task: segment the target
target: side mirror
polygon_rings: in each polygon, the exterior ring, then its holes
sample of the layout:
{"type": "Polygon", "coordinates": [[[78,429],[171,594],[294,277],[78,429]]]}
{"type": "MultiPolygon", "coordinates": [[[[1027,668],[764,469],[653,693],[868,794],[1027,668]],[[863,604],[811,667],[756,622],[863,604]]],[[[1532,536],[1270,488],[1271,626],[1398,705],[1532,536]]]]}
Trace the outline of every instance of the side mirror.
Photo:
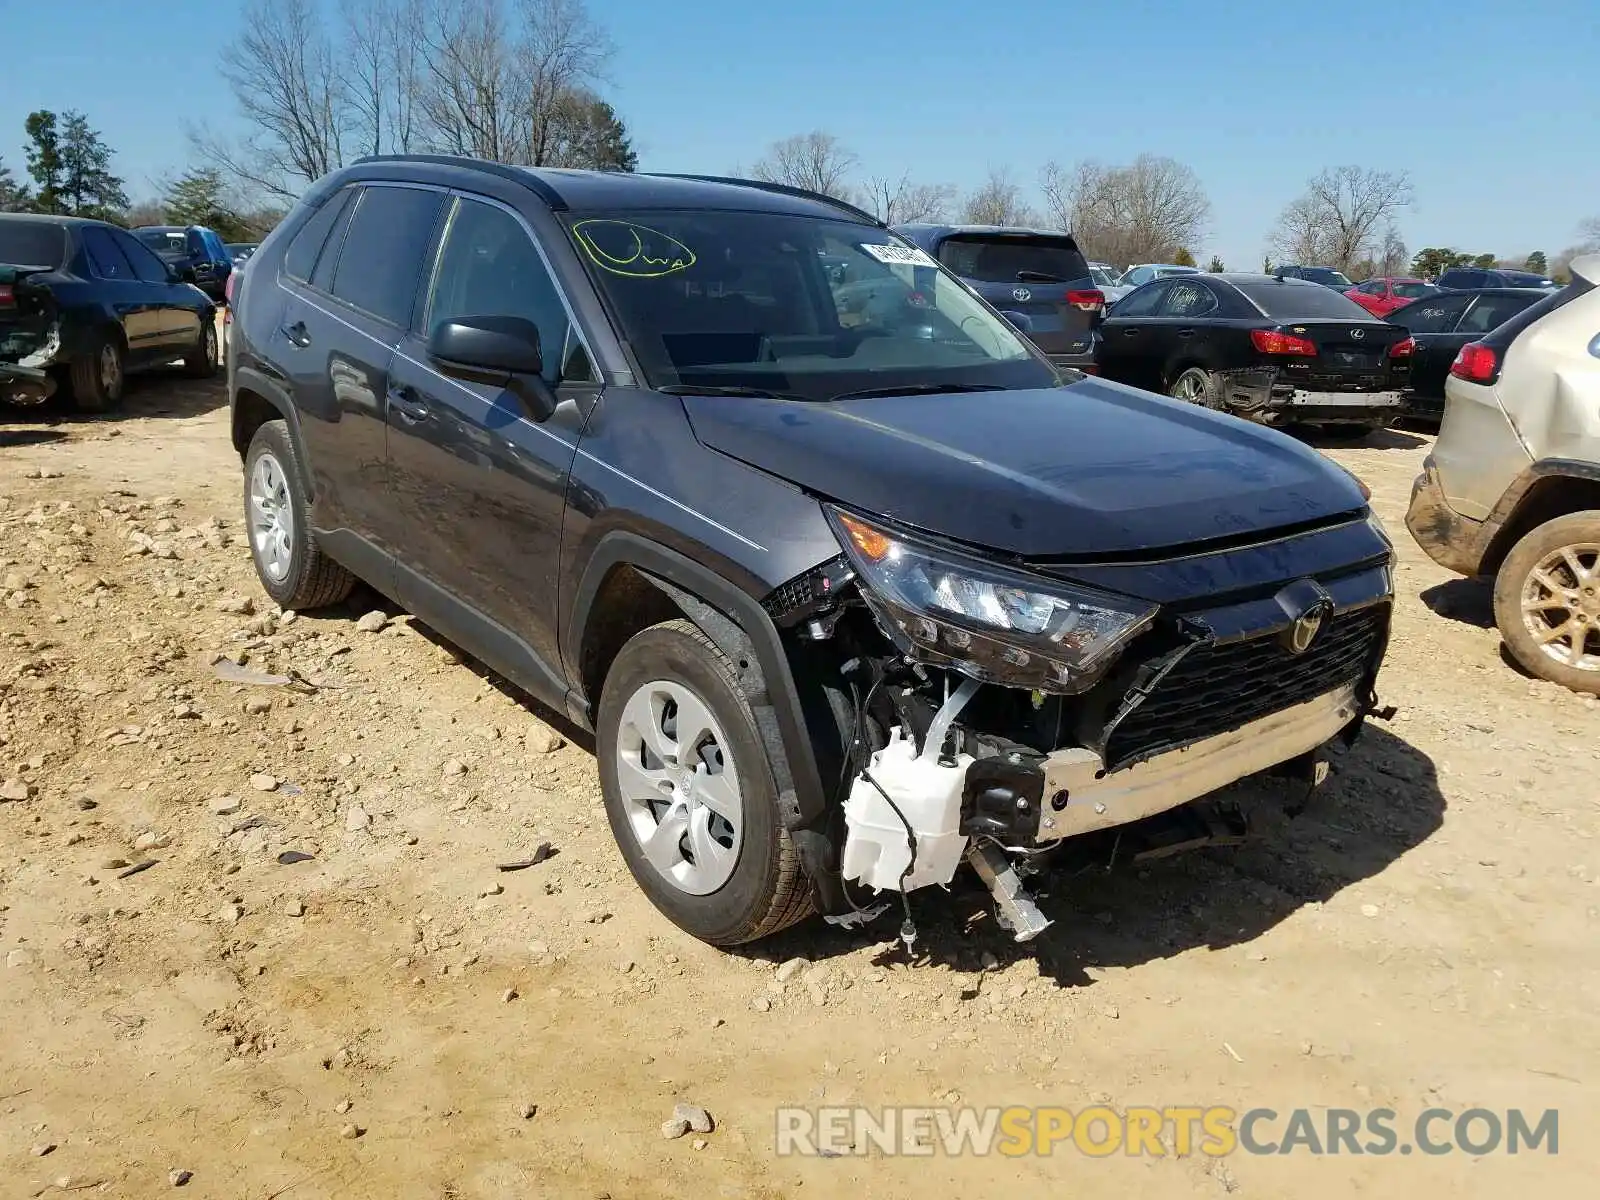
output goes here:
{"type": "Polygon", "coordinates": [[[185,282],[192,283],[196,282],[197,278],[196,272],[192,266],[186,266],[181,269],[180,276],[180,281],[185,282]]]}
{"type": "Polygon", "coordinates": [[[441,373],[455,377],[504,386],[522,402],[532,420],[543,422],[554,412],[558,402],[549,384],[542,378],[543,358],[538,326],[524,318],[504,316],[465,316],[440,322],[432,332],[428,345],[428,357],[441,373]]]}
{"type": "Polygon", "coordinates": [[[1013,310],[1001,310],[1001,315],[1016,329],[1024,334],[1031,333],[1032,325],[1031,319],[1027,314],[1013,310]]]}
{"type": "Polygon", "coordinates": [[[182,272],[174,266],[169,263],[164,265],[166,276],[168,282],[174,284],[185,282],[182,272]]]}

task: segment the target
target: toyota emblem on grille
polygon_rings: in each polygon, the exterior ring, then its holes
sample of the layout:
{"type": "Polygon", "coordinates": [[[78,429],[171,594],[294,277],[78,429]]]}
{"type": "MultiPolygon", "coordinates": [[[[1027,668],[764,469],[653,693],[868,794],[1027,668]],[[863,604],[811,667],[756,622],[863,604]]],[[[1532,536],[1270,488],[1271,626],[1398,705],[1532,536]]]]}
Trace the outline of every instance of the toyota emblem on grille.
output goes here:
{"type": "Polygon", "coordinates": [[[1365,336],[1364,330],[1360,329],[1352,329],[1349,334],[1353,340],[1362,340],[1365,336]]]}
{"type": "Polygon", "coordinates": [[[1025,302],[1031,299],[1031,291],[1023,287],[1017,287],[1012,293],[1014,300],[1021,302],[1025,302]]]}
{"type": "Polygon", "coordinates": [[[1314,580],[1304,579],[1295,582],[1279,592],[1275,599],[1291,623],[1279,635],[1280,644],[1292,654],[1297,656],[1306,653],[1313,645],[1334,611],[1334,602],[1327,592],[1314,580]]]}

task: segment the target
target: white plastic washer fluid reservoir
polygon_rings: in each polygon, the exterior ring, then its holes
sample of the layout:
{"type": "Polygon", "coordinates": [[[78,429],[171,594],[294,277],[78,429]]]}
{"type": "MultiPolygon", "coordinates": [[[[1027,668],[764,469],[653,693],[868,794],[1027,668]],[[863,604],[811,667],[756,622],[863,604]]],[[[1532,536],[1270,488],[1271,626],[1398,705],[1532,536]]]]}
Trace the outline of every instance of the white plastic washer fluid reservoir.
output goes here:
{"type": "MultiPolygon", "coordinates": [[[[968,839],[960,832],[960,810],[966,770],[974,760],[971,755],[960,755],[955,766],[941,766],[937,760],[917,757],[916,747],[897,726],[885,748],[872,756],[867,772],[893,801],[916,834],[915,867],[904,881],[904,891],[931,884],[949,884],[964,857],[968,839]]],[[[904,823],[878,788],[858,774],[845,804],[847,832],[842,862],[842,877],[879,890],[901,890],[901,876],[913,858],[904,823]]]]}

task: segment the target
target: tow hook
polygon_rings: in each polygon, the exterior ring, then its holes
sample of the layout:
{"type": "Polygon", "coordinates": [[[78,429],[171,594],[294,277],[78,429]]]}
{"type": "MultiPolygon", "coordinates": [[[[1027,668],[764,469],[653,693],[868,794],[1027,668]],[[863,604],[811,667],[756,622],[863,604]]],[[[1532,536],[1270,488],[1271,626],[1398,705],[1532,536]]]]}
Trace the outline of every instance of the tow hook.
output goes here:
{"type": "Polygon", "coordinates": [[[1028,892],[1016,870],[1000,848],[991,843],[974,840],[967,850],[967,860],[988,887],[995,901],[998,924],[1019,942],[1031,941],[1051,925],[1051,920],[1045,917],[1028,892]]]}

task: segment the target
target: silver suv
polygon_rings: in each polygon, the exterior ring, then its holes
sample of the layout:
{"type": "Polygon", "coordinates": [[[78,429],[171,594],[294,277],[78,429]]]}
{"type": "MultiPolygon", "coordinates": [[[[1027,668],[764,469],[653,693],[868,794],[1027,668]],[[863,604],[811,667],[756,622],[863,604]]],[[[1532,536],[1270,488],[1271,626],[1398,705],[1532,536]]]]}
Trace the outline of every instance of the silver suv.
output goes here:
{"type": "Polygon", "coordinates": [[[1571,282],[1459,351],[1446,386],[1446,408],[1439,438],[1415,483],[1407,523],[1414,538],[1438,563],[1464,575],[1493,575],[1495,619],[1510,652],[1529,672],[1580,692],[1600,693],[1600,290],[1600,254],[1574,261],[1571,282]]]}

